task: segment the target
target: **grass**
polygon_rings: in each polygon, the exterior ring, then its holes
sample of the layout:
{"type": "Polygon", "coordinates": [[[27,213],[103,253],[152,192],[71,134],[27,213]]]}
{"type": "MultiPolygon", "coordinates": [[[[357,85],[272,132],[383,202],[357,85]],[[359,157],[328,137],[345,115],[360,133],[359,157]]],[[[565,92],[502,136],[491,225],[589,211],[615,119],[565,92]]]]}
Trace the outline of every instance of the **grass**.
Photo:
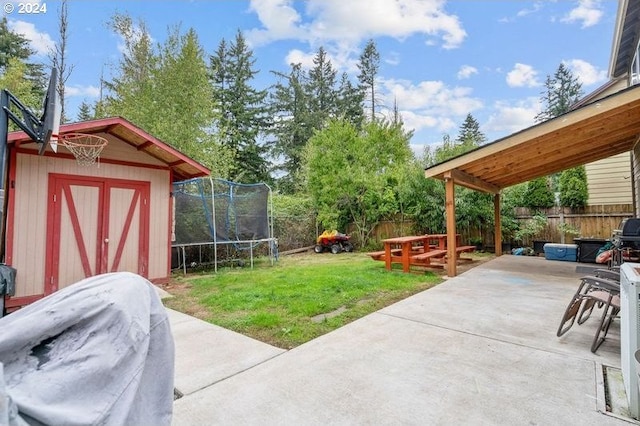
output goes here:
{"type": "Polygon", "coordinates": [[[434,272],[403,273],[395,270],[390,272],[385,269],[383,262],[374,261],[364,254],[354,253],[337,254],[309,254],[283,257],[273,266],[266,264],[258,264],[253,268],[219,269],[217,274],[177,276],[167,290],[176,297],[164,300],[167,307],[183,312],[281,348],[292,348],[411,295],[434,286],[443,280],[434,272]]]}

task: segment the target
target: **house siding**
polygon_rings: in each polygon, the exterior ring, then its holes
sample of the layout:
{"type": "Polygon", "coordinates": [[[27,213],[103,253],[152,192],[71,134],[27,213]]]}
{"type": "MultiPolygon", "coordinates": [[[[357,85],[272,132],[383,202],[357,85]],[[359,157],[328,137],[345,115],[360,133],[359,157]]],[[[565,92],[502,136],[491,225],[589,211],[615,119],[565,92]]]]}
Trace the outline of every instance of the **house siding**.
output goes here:
{"type": "Polygon", "coordinates": [[[586,170],[589,196],[588,205],[594,205],[627,204],[633,204],[631,172],[631,159],[629,153],[624,153],[591,163],[585,165],[586,170]]]}

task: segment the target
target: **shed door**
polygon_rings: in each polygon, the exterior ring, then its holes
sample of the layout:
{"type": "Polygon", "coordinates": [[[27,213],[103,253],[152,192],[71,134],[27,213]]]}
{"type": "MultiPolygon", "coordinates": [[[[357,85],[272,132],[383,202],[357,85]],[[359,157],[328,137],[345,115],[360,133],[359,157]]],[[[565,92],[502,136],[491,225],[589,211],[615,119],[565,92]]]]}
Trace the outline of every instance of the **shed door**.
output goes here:
{"type": "Polygon", "coordinates": [[[57,290],[87,277],[107,272],[126,271],[137,273],[143,276],[148,277],[149,241],[149,200],[150,186],[149,182],[132,181],[115,179],[91,178],[52,174],[49,178],[49,212],[47,226],[47,249],[45,294],[49,294],[57,290]]]}

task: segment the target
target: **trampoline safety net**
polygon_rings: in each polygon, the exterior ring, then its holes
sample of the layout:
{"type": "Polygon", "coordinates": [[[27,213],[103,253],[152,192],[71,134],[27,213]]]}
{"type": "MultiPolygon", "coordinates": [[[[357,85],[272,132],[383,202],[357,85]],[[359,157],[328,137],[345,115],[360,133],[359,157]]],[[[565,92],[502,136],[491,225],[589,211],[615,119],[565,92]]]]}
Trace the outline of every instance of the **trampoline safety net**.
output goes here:
{"type": "Polygon", "coordinates": [[[207,177],[178,182],[173,184],[174,208],[174,227],[172,239],[174,248],[180,246],[233,244],[237,250],[265,242],[270,242],[270,248],[274,241],[272,228],[269,215],[271,190],[265,183],[243,184],[207,177]]]}

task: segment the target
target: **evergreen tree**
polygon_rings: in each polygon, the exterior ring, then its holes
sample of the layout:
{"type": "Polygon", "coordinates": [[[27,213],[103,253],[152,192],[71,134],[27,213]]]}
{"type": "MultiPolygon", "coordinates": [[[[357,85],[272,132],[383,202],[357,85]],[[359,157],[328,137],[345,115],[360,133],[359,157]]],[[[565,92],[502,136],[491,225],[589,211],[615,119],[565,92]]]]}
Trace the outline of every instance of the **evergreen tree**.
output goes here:
{"type": "Polygon", "coordinates": [[[373,40],[369,40],[363,52],[360,57],[360,61],[357,65],[360,72],[358,76],[360,87],[364,94],[368,102],[370,110],[370,120],[374,120],[376,116],[376,107],[377,103],[376,96],[376,79],[379,68],[380,56],[377,50],[376,44],[373,40]]]}
{"type": "Polygon", "coordinates": [[[5,15],[0,21],[0,72],[4,73],[5,70],[8,65],[11,58],[16,58],[25,61],[35,52],[29,47],[29,41],[22,35],[11,31],[8,26],[8,21],[5,15]]]}
{"type": "Polygon", "coordinates": [[[474,148],[478,147],[484,144],[487,139],[485,135],[480,131],[479,124],[475,118],[469,113],[466,117],[463,123],[460,128],[458,137],[456,139],[457,144],[461,144],[474,148]]]}
{"type": "Polygon", "coordinates": [[[337,115],[352,123],[357,129],[361,128],[364,118],[364,112],[362,106],[364,96],[363,92],[352,84],[347,73],[346,72],[342,74],[337,94],[337,115]]]}
{"type": "Polygon", "coordinates": [[[91,106],[85,101],[83,101],[80,105],[78,111],[77,117],[77,121],[87,121],[92,120],[93,116],[91,113],[91,106]]]}
{"type": "Polygon", "coordinates": [[[579,81],[565,65],[561,62],[553,77],[547,75],[544,86],[544,90],[541,95],[544,108],[535,118],[536,122],[541,122],[561,115],[569,111],[571,106],[581,98],[582,94],[582,86],[579,81]]]}
{"type": "Polygon", "coordinates": [[[337,72],[333,67],[323,47],[320,47],[313,59],[314,66],[308,71],[305,86],[305,92],[309,102],[310,117],[313,129],[319,129],[331,118],[336,116],[337,106],[336,78],[337,72]]]}
{"type": "Polygon", "coordinates": [[[12,74],[4,78],[12,80],[16,77],[16,73],[21,72],[21,77],[26,83],[23,88],[29,87],[28,93],[20,89],[20,93],[10,90],[15,95],[19,97],[22,103],[36,111],[41,109],[46,88],[47,78],[42,64],[30,62],[29,60],[35,52],[29,46],[29,40],[22,35],[9,30],[7,17],[3,17],[0,21],[0,77],[7,73],[12,74]],[[11,70],[7,69],[12,66],[11,70]]]}
{"type": "Polygon", "coordinates": [[[213,101],[210,91],[209,73],[205,59],[205,54],[194,29],[190,29],[183,35],[176,26],[170,33],[164,45],[160,48],[157,71],[155,73],[155,92],[167,94],[172,101],[162,105],[162,119],[155,126],[160,135],[169,135],[175,147],[211,168],[217,176],[224,177],[228,175],[230,155],[218,142],[216,137],[208,132],[214,117],[213,101]]]}
{"type": "Polygon", "coordinates": [[[308,102],[303,86],[304,75],[300,64],[293,64],[289,74],[274,72],[278,79],[271,92],[270,103],[272,114],[274,118],[271,133],[275,138],[272,148],[273,155],[278,159],[279,169],[285,174],[278,179],[278,189],[286,193],[291,193],[295,191],[299,172],[302,165],[302,157],[304,148],[313,131],[310,125],[308,102]]]}
{"type": "Polygon", "coordinates": [[[216,125],[221,135],[221,141],[233,154],[234,158],[230,178],[240,182],[264,182],[270,180],[268,163],[266,157],[269,147],[264,143],[260,143],[259,139],[269,126],[268,111],[265,101],[267,91],[254,88],[251,83],[258,71],[254,70],[255,59],[242,34],[239,30],[234,40],[227,49],[224,39],[220,44],[215,56],[211,57],[211,81],[213,85],[213,104],[218,115],[216,125]]]}

